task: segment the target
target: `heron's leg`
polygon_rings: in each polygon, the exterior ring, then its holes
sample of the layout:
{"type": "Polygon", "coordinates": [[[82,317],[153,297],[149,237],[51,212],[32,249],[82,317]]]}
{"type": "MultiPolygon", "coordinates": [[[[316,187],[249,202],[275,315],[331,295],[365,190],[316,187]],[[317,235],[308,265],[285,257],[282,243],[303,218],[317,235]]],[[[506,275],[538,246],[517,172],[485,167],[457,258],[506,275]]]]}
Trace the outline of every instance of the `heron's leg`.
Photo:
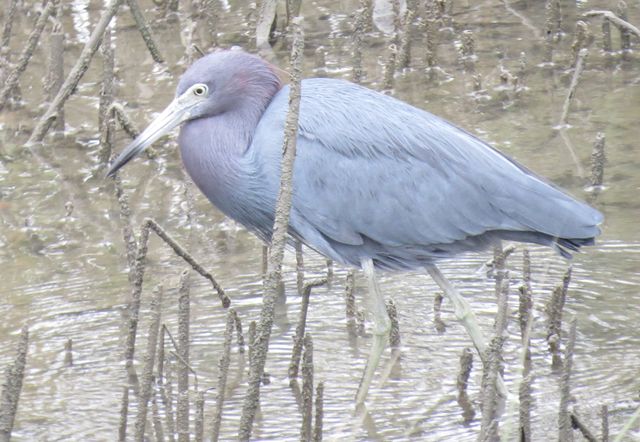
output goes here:
{"type": "MultiPolygon", "coordinates": [[[[481,329],[473,312],[470,305],[466,300],[458,291],[454,285],[449,282],[436,266],[432,264],[425,267],[428,273],[443,291],[453,304],[456,317],[463,324],[484,363],[487,345],[481,329]]],[[[506,397],[508,392],[501,376],[498,381],[498,387],[501,394],[506,397]]]]}
{"type": "Polygon", "coordinates": [[[450,299],[454,307],[454,312],[458,320],[461,321],[471,338],[477,350],[483,359],[487,345],[482,332],[479,326],[475,316],[469,304],[463,296],[458,291],[445,277],[435,265],[430,265],[425,267],[431,277],[443,291],[446,296],[450,299]]]}
{"type": "Polygon", "coordinates": [[[361,265],[366,277],[368,284],[368,297],[369,309],[373,316],[373,341],[364,374],[359,387],[356,398],[356,403],[359,405],[364,403],[372,380],[388,338],[391,326],[385,305],[384,300],[379,288],[375,275],[374,266],[371,258],[361,260],[361,265]]]}

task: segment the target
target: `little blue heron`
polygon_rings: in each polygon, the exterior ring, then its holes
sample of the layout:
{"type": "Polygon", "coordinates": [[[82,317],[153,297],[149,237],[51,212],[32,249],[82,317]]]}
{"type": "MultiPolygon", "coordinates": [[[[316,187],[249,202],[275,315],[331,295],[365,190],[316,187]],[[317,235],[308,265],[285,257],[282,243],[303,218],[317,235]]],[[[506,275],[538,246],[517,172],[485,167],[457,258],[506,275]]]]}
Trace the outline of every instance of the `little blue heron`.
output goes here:
{"type": "MultiPolygon", "coordinates": [[[[551,246],[566,257],[584,245],[593,244],[603,218],[598,211],[577,200],[471,134],[438,117],[399,100],[340,79],[312,78],[303,80],[289,228],[290,235],[329,258],[343,264],[362,268],[367,278],[374,323],[372,347],[356,402],[363,403],[391,326],[375,276],[375,269],[398,270],[425,268],[454,304],[456,316],[463,322],[481,356],[486,346],[479,327],[466,302],[436,267],[436,261],[462,252],[483,250],[503,239],[551,246]]],[[[279,187],[284,127],[288,106],[289,86],[283,86],[273,66],[258,57],[240,50],[214,52],[197,60],[180,79],[175,100],[115,159],[107,175],[112,174],[160,137],[182,123],[179,138],[182,161],[196,185],[216,207],[267,242],[271,239],[276,199],[279,187]]]]}

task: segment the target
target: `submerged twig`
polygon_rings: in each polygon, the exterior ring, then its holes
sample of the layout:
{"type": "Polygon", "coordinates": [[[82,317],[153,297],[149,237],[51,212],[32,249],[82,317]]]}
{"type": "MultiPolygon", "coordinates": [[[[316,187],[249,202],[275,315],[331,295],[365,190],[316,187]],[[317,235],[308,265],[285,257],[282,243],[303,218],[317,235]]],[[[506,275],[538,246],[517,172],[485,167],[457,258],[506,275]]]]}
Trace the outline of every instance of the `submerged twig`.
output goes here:
{"type": "Polygon", "coordinates": [[[397,308],[393,300],[389,299],[385,304],[387,313],[390,319],[391,327],[389,335],[389,344],[392,349],[398,349],[401,343],[400,332],[397,308]]]}
{"type": "Polygon", "coordinates": [[[592,40],[592,36],[589,30],[588,24],[580,19],[576,24],[574,41],[572,44],[572,52],[574,60],[578,61],[577,60],[580,50],[589,46],[590,41],[592,40]]]}
{"type": "Polygon", "coordinates": [[[232,315],[233,313],[235,327],[236,331],[236,339],[238,347],[238,354],[245,354],[245,344],[242,325],[240,318],[235,310],[231,309],[232,315]]]}
{"type": "Polygon", "coordinates": [[[484,367],[482,387],[482,416],[480,440],[485,441],[498,440],[498,427],[500,392],[499,381],[500,383],[503,364],[502,349],[505,340],[504,333],[506,327],[508,315],[508,303],[509,281],[508,272],[505,272],[498,298],[498,310],[495,323],[495,336],[491,341],[487,350],[484,356],[484,367]]]}
{"type": "MultiPolygon", "coordinates": [[[[619,26],[621,50],[625,52],[631,50],[630,33],[628,28],[624,26],[619,26]]],[[[616,7],[616,14],[622,21],[627,22],[628,18],[628,8],[626,2],[623,0],[619,0],[616,7]]]]}
{"type": "Polygon", "coordinates": [[[147,420],[148,405],[151,398],[152,392],[153,370],[156,357],[157,343],[160,325],[162,296],[163,296],[163,287],[160,285],[155,288],[151,302],[150,312],[151,322],[149,330],[147,348],[144,358],[144,362],[140,386],[140,391],[138,403],[138,410],[135,425],[135,435],[134,440],[141,442],[145,440],[145,428],[147,420]]]}
{"type": "Polygon", "coordinates": [[[12,27],[14,22],[18,4],[19,0],[11,0],[9,7],[5,14],[5,22],[0,43],[0,48],[7,48],[10,43],[12,27]]]}
{"type": "Polygon", "coordinates": [[[601,28],[602,30],[602,48],[605,53],[608,54],[612,51],[611,30],[611,24],[609,20],[605,17],[602,22],[601,28]]]}
{"type": "Polygon", "coordinates": [[[574,98],[580,77],[584,68],[584,62],[588,54],[588,48],[582,48],[579,52],[576,60],[574,72],[571,81],[567,95],[564,102],[563,107],[562,113],[560,119],[560,125],[564,125],[568,124],[568,115],[571,102],[574,98]]]}
{"type": "Polygon", "coordinates": [[[315,411],[315,415],[313,433],[313,442],[322,442],[323,419],[324,397],[323,399],[324,391],[324,382],[318,382],[316,390],[315,411]]]}
{"type": "Polygon", "coordinates": [[[443,333],[446,329],[446,325],[441,318],[441,309],[444,297],[441,293],[437,293],[434,297],[434,304],[433,308],[434,312],[434,326],[439,333],[443,333]]]}
{"type": "Polygon", "coordinates": [[[99,111],[98,124],[100,132],[100,148],[99,157],[102,165],[106,166],[111,156],[113,149],[115,134],[115,121],[111,116],[109,110],[114,101],[115,78],[114,74],[115,62],[114,52],[112,42],[112,37],[111,28],[106,28],[100,50],[102,58],[102,79],[99,98],[99,111]]]}
{"type": "Polygon", "coordinates": [[[424,22],[424,33],[426,41],[425,48],[425,61],[427,73],[432,74],[433,69],[438,65],[437,49],[438,39],[438,27],[436,21],[435,11],[431,10],[428,10],[424,22]]]}
{"type": "Polygon", "coordinates": [[[126,0],[131,11],[137,26],[154,61],[158,63],[163,63],[164,61],[157,46],[154,41],[151,31],[137,1],[138,0],[126,0]]]}
{"type": "Polygon", "coordinates": [[[532,300],[531,281],[530,258],[529,251],[525,248],[523,255],[523,284],[520,288],[519,305],[519,320],[520,324],[522,345],[523,345],[521,362],[522,366],[522,377],[519,387],[519,433],[521,442],[532,442],[531,429],[531,415],[532,397],[531,385],[532,381],[531,364],[530,336],[533,323],[532,318],[532,300]]]}
{"type": "Polygon", "coordinates": [[[256,23],[256,28],[255,32],[256,40],[256,46],[258,49],[269,48],[269,39],[271,32],[272,26],[276,17],[276,10],[277,0],[262,0],[259,2],[258,17],[256,23]]]}
{"type": "Polygon", "coordinates": [[[463,64],[466,70],[472,73],[475,71],[475,62],[477,59],[475,52],[475,41],[473,31],[469,30],[464,30],[461,35],[461,56],[463,64]]]}
{"type": "Polygon", "coordinates": [[[163,229],[158,225],[156,221],[148,217],[143,224],[142,230],[147,230],[151,229],[173,249],[176,254],[190,264],[194,270],[206,279],[210,281],[214,289],[217,293],[225,309],[230,305],[230,300],[222,288],[210,273],[205,270],[193,257],[189,252],[188,252],[163,229]]]}
{"type": "MultiPolygon", "coordinates": [[[[49,36],[49,50],[47,66],[47,76],[45,84],[45,90],[49,101],[52,100],[60,89],[64,79],[64,35],[61,23],[55,19],[53,27],[49,36]]],[[[64,118],[64,110],[60,109],[58,117],[55,123],[55,130],[58,132],[63,132],[65,127],[64,118]]]]}
{"type": "Polygon", "coordinates": [[[326,263],[327,269],[326,276],[328,283],[329,287],[331,287],[332,282],[334,274],[334,268],[333,261],[327,258],[326,263]]]}
{"type": "Polygon", "coordinates": [[[53,14],[55,10],[55,5],[53,1],[49,1],[36,21],[34,28],[29,37],[17,64],[13,70],[9,73],[4,81],[4,85],[0,91],[0,111],[4,108],[13,90],[17,85],[20,77],[25,70],[39,41],[44,28],[47,23],[49,16],[53,14]]]}
{"type": "Polygon", "coordinates": [[[515,245],[510,245],[503,250],[501,245],[497,245],[494,249],[494,256],[493,260],[488,266],[493,269],[494,273],[495,283],[495,288],[496,300],[500,295],[500,290],[502,289],[505,276],[508,272],[506,270],[506,263],[507,259],[516,249],[515,245]]]}
{"type": "Polygon", "coordinates": [[[219,437],[220,426],[222,421],[222,415],[230,361],[231,344],[235,318],[235,310],[230,310],[227,316],[222,354],[219,361],[219,370],[216,403],[216,409],[213,420],[211,434],[211,441],[216,442],[219,437]]]}
{"type": "Polygon", "coordinates": [[[563,283],[554,289],[546,307],[546,313],[548,318],[547,327],[547,339],[549,346],[549,350],[552,355],[552,367],[559,368],[562,363],[560,353],[560,341],[562,321],[562,313],[566,299],[568,287],[570,280],[572,270],[569,266],[563,278],[563,283]]]}
{"type": "Polygon", "coordinates": [[[157,389],[154,389],[151,396],[152,404],[152,419],[153,429],[156,436],[156,441],[162,442],[165,440],[163,427],[159,409],[158,404],[158,398],[157,400],[158,393],[157,389]]]}
{"type": "Polygon", "coordinates": [[[550,41],[555,42],[559,40],[561,35],[562,29],[561,31],[562,18],[560,4],[560,0],[546,0],[545,8],[546,12],[546,19],[545,24],[547,35],[547,39],[550,41]]]}
{"type": "Polygon", "coordinates": [[[469,348],[464,348],[460,357],[460,371],[457,378],[457,390],[458,388],[457,402],[463,410],[463,418],[465,423],[471,422],[475,415],[475,411],[472,405],[467,392],[468,382],[473,364],[473,351],[469,348]]]}
{"type": "Polygon", "coordinates": [[[389,90],[393,88],[394,81],[396,68],[396,60],[398,51],[396,44],[390,44],[388,48],[389,50],[389,55],[387,60],[384,66],[382,85],[382,90],[389,90]]]}
{"type": "Polygon", "coordinates": [[[406,68],[410,65],[411,57],[412,31],[413,21],[415,20],[417,9],[417,5],[408,3],[416,3],[415,1],[413,2],[408,2],[406,12],[404,16],[401,36],[399,43],[399,48],[397,62],[397,68],[402,69],[406,68]]]}
{"type": "Polygon", "coordinates": [[[299,295],[302,295],[304,283],[304,263],[302,243],[296,239],[295,244],[296,268],[296,276],[297,290],[299,295]]]}
{"type": "Polygon", "coordinates": [[[293,340],[294,340],[290,365],[289,364],[288,375],[291,383],[298,375],[299,366],[303,345],[303,338],[305,335],[306,322],[310,296],[312,288],[326,284],[327,280],[323,278],[310,281],[304,284],[299,321],[298,322],[293,340]]]}
{"type": "Polygon", "coordinates": [[[349,270],[346,276],[345,289],[345,302],[346,308],[345,312],[347,321],[347,326],[349,333],[355,335],[356,333],[356,316],[357,312],[356,307],[354,290],[355,292],[355,273],[353,270],[349,270]]]}
{"type": "Polygon", "coordinates": [[[165,333],[169,334],[168,329],[163,324],[158,353],[158,380],[159,390],[163,405],[165,414],[165,420],[167,428],[167,438],[169,442],[175,442],[175,423],[173,405],[173,363],[168,359],[165,364],[164,339],[165,333]]]}
{"type": "Polygon", "coordinates": [[[593,146],[591,157],[591,185],[595,187],[598,186],[602,186],[604,174],[604,165],[606,161],[605,150],[605,134],[599,131],[596,135],[596,139],[593,146]]]}
{"type": "Polygon", "coordinates": [[[632,33],[640,39],[640,29],[627,21],[619,17],[611,11],[605,10],[591,10],[584,13],[583,16],[584,17],[602,16],[604,19],[614,23],[617,27],[622,28],[632,33]]]}
{"type": "MultiPolygon", "coordinates": [[[[280,187],[276,203],[275,218],[268,263],[268,270],[264,283],[263,305],[255,344],[254,344],[247,390],[243,406],[239,432],[239,439],[243,441],[250,439],[255,415],[258,405],[260,383],[262,379],[268,348],[268,344],[272,328],[275,304],[281,280],[282,263],[292,201],[292,188],[293,168],[296,151],[296,147],[303,52],[304,43],[302,29],[302,18],[297,17],[291,22],[293,37],[291,57],[291,77],[289,101],[289,110],[286,117],[283,152],[281,166],[280,187]]],[[[270,3],[272,0],[266,0],[262,3],[270,3]]]]}
{"type": "Polygon", "coordinates": [[[135,125],[128,116],[124,108],[120,103],[114,102],[108,109],[108,113],[112,114],[116,117],[118,122],[124,131],[128,134],[131,139],[135,139],[139,136],[140,132],[135,125]]]}
{"type": "Polygon", "coordinates": [[[65,367],[69,367],[73,366],[73,342],[71,338],[69,338],[65,343],[65,354],[64,363],[65,367]]]}
{"type": "Polygon", "coordinates": [[[569,403],[571,399],[570,386],[571,373],[573,361],[573,354],[575,345],[576,333],[576,322],[575,318],[570,321],[570,330],[565,351],[565,359],[560,384],[560,407],[558,420],[559,430],[559,440],[564,441],[572,440],[572,427],[571,418],[569,410],[569,403]]]}
{"type": "Polygon", "coordinates": [[[126,437],[128,418],[129,396],[129,391],[131,387],[128,382],[123,387],[122,400],[121,398],[120,414],[118,426],[118,442],[126,442],[126,437]]]}
{"type": "Polygon", "coordinates": [[[257,330],[257,325],[256,321],[251,321],[249,325],[248,338],[248,349],[249,363],[251,366],[251,362],[253,357],[253,350],[256,338],[257,330]]]}
{"type": "Polygon", "coordinates": [[[570,416],[572,428],[579,430],[585,439],[589,442],[600,442],[599,438],[596,438],[589,428],[583,423],[575,412],[571,412],[570,416]]]}
{"type": "Polygon", "coordinates": [[[205,401],[204,397],[206,390],[203,390],[196,393],[195,406],[196,411],[195,416],[195,442],[203,442],[204,438],[204,405],[205,401]]]}
{"type": "Polygon", "coordinates": [[[178,340],[177,353],[182,363],[178,365],[177,374],[177,383],[178,391],[176,413],[176,427],[178,434],[178,440],[181,442],[189,440],[189,349],[190,323],[190,271],[186,270],[181,273],[179,282],[178,295],[178,340]]]}
{"type": "Polygon", "coordinates": [[[313,343],[311,335],[312,334],[306,333],[303,340],[304,346],[302,369],[302,414],[301,441],[310,441],[312,434],[312,421],[313,415],[312,411],[313,401],[313,380],[314,376],[313,363],[313,343]]]}
{"type": "Polygon", "coordinates": [[[116,196],[118,200],[120,211],[120,218],[122,221],[122,231],[126,249],[126,253],[129,270],[129,280],[132,285],[134,280],[137,252],[137,247],[138,247],[134,233],[131,218],[131,211],[128,198],[123,189],[119,175],[114,178],[116,192],[116,196]]]}
{"type": "Polygon", "coordinates": [[[366,26],[365,22],[366,20],[366,12],[365,7],[362,6],[362,0],[361,1],[361,6],[355,13],[355,21],[352,39],[353,39],[352,71],[352,81],[359,84],[362,80],[363,76],[362,59],[362,46],[364,34],[366,26]]]}
{"type": "Polygon", "coordinates": [[[526,337],[527,324],[531,315],[532,303],[531,272],[531,267],[530,254],[528,249],[523,249],[523,283],[519,290],[519,323],[523,344],[526,337]]]}
{"type": "Polygon", "coordinates": [[[600,415],[601,413],[601,438],[602,442],[608,442],[609,438],[609,430],[608,413],[608,409],[607,405],[602,405],[600,415]]]}
{"type": "Polygon", "coordinates": [[[8,366],[5,370],[5,380],[0,397],[0,441],[7,442],[11,439],[11,435],[13,428],[24,378],[29,340],[29,333],[27,327],[23,327],[17,347],[16,356],[13,363],[8,366]]]}
{"type": "Polygon", "coordinates": [[[124,0],[112,0],[108,7],[101,16],[89,39],[83,48],[76,63],[65,80],[60,90],[49,106],[47,110],[38,122],[27,142],[27,147],[42,141],[64,103],[75,90],[80,80],[86,71],[92,58],[101,42],[104,32],[124,0]]]}

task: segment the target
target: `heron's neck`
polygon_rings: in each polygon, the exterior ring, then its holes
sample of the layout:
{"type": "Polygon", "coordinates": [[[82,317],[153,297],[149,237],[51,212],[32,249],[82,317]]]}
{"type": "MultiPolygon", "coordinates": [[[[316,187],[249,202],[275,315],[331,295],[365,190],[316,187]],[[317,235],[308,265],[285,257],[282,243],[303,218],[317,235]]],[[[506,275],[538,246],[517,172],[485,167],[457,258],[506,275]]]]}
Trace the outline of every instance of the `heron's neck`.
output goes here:
{"type": "Polygon", "coordinates": [[[247,167],[243,157],[252,140],[256,127],[265,109],[256,109],[255,103],[253,106],[238,106],[235,110],[216,116],[189,121],[183,125],[180,134],[180,144],[182,159],[185,167],[194,182],[213,204],[229,216],[238,220],[240,216],[237,212],[242,209],[242,195],[245,189],[255,177],[247,167]]]}

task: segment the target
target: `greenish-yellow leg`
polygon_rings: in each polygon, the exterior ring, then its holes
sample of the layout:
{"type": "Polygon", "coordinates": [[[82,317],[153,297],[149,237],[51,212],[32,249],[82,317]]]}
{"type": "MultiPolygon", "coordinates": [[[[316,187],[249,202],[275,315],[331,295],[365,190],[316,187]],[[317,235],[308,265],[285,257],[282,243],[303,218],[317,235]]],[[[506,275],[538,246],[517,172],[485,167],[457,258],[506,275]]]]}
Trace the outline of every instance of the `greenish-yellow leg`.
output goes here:
{"type": "MultiPolygon", "coordinates": [[[[458,320],[462,323],[470,337],[480,356],[484,361],[487,345],[481,329],[473,312],[469,304],[453,285],[449,282],[435,265],[425,266],[427,272],[442,290],[452,303],[454,307],[454,312],[458,320]]],[[[506,397],[507,393],[506,387],[501,376],[498,380],[498,387],[501,394],[506,397]]]]}
{"type": "Polygon", "coordinates": [[[376,369],[379,363],[381,354],[384,350],[389,335],[391,324],[388,316],[383,297],[380,291],[375,275],[374,265],[372,259],[362,259],[361,265],[368,283],[368,299],[369,309],[373,317],[373,341],[365,370],[356,397],[356,402],[358,406],[364,403],[376,369]]]}

